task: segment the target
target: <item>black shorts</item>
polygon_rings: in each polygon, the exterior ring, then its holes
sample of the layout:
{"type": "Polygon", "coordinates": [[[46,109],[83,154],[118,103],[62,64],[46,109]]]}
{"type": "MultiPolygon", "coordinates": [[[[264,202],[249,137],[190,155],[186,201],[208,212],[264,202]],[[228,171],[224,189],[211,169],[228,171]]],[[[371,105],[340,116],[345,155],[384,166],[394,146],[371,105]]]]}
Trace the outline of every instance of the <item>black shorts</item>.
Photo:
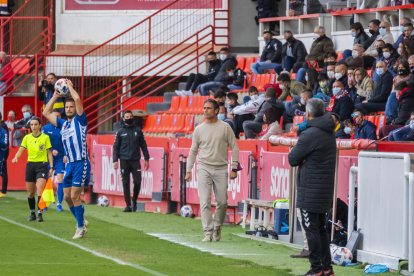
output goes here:
{"type": "Polygon", "coordinates": [[[28,182],[36,182],[37,179],[41,178],[48,179],[49,175],[49,171],[48,167],[49,163],[47,162],[28,162],[26,166],[26,174],[25,181],[28,182]]]}

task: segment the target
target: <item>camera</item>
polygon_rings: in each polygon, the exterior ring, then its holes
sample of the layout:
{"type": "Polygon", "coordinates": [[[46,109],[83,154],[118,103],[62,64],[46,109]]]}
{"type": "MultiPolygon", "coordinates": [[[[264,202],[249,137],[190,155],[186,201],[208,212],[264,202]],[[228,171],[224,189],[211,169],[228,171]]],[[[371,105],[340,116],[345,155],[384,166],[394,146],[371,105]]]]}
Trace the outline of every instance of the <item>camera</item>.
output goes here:
{"type": "Polygon", "coordinates": [[[48,81],[46,80],[42,80],[41,82],[41,86],[44,87],[46,87],[48,85],[48,81]]]}

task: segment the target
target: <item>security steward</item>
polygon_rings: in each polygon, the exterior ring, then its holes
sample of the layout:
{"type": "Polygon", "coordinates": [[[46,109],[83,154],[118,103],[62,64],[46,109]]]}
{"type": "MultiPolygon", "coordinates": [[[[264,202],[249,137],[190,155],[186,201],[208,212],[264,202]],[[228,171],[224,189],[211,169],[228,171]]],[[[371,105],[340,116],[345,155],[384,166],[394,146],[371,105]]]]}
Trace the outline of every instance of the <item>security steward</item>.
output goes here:
{"type": "Polygon", "coordinates": [[[118,169],[118,159],[120,164],[123,187],[124,197],[126,206],[122,212],[135,212],[137,208],[137,200],[141,186],[141,155],[140,151],[141,149],[144,156],[144,170],[149,169],[149,160],[150,158],[146,142],[143,134],[140,128],[134,125],[134,119],[131,110],[126,110],[123,116],[123,123],[117,133],[113,148],[113,164],[115,169],[118,169]],[[130,174],[132,174],[134,187],[133,189],[132,204],[132,208],[131,208],[130,185],[130,174]]]}

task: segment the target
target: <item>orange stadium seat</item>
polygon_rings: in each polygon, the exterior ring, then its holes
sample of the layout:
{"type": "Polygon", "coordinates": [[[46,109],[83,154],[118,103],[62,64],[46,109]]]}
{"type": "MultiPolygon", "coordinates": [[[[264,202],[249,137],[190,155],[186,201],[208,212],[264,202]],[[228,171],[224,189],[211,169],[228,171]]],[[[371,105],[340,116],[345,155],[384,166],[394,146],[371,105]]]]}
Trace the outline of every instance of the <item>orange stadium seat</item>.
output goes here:
{"type": "Polygon", "coordinates": [[[186,111],[188,107],[189,103],[189,98],[191,97],[186,96],[184,97],[180,97],[181,99],[180,98],[180,103],[178,108],[177,113],[186,113],[186,111]]]}
{"type": "Polygon", "coordinates": [[[144,132],[154,132],[154,128],[155,129],[157,124],[159,124],[161,119],[161,115],[149,115],[146,119],[144,127],[144,132]]]}
{"type": "Polygon", "coordinates": [[[180,99],[183,98],[179,96],[176,96],[172,97],[171,101],[171,105],[169,110],[165,111],[165,113],[179,113],[178,110],[179,112],[180,104],[180,99]]]}
{"type": "Polygon", "coordinates": [[[238,68],[244,71],[246,61],[246,57],[242,56],[238,56],[236,57],[237,63],[237,68],[238,68]]]}
{"type": "Polygon", "coordinates": [[[244,70],[247,74],[251,74],[253,73],[251,69],[251,64],[255,63],[257,59],[257,57],[253,56],[251,57],[247,57],[246,60],[244,68],[243,72],[244,70]]]}
{"type": "Polygon", "coordinates": [[[173,133],[180,132],[184,129],[185,119],[186,115],[184,114],[174,114],[176,115],[172,115],[172,121],[168,128],[167,127],[167,132],[173,133]]]}
{"type": "Polygon", "coordinates": [[[188,134],[188,133],[192,133],[194,129],[195,116],[193,115],[186,115],[185,120],[183,131],[184,132],[188,134]]]}

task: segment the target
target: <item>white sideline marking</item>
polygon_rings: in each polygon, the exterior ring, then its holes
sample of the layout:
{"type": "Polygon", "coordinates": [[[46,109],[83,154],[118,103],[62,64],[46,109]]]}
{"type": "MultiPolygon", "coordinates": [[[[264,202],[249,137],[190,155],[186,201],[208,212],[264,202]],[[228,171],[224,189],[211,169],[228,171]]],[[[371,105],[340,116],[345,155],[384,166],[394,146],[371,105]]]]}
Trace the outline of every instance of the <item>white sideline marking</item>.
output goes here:
{"type": "Polygon", "coordinates": [[[240,253],[226,252],[215,250],[206,246],[201,246],[204,245],[210,245],[213,243],[196,242],[198,243],[190,242],[186,241],[186,237],[188,237],[187,235],[177,234],[173,234],[151,233],[145,233],[147,234],[158,238],[164,240],[191,248],[196,249],[202,252],[210,253],[214,255],[221,256],[260,256],[265,255],[267,254],[253,253],[240,253]]]}
{"type": "Polygon", "coordinates": [[[144,267],[138,264],[130,263],[114,257],[109,256],[89,248],[83,246],[78,244],[61,238],[52,234],[46,233],[39,230],[35,228],[19,223],[2,216],[0,216],[0,220],[1,219],[7,222],[26,229],[48,237],[67,244],[80,249],[84,251],[88,252],[98,257],[99,257],[110,260],[120,265],[124,265],[129,266],[141,271],[148,273],[152,275],[162,276],[166,276],[166,275],[150,269],[144,267]]]}

